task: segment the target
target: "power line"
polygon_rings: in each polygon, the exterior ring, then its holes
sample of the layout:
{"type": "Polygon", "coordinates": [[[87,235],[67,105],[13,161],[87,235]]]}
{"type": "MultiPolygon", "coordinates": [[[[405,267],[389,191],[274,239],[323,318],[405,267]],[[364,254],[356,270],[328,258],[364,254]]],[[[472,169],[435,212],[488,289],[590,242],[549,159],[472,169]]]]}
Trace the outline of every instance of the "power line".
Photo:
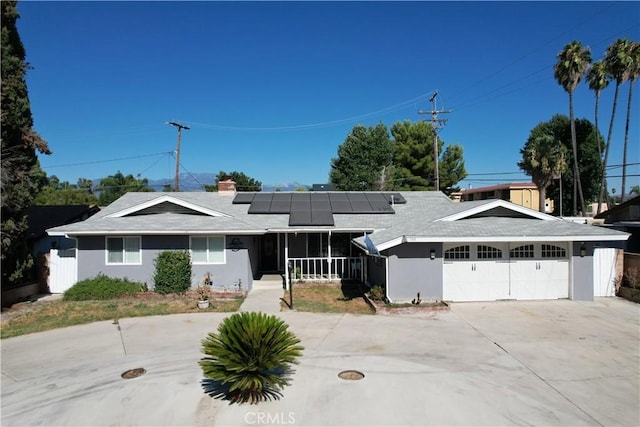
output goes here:
{"type": "Polygon", "coordinates": [[[68,164],[56,165],[43,165],[42,168],[50,169],[51,168],[68,167],[85,165],[92,164],[106,163],[111,162],[134,159],[150,157],[161,155],[173,154],[171,150],[167,152],[165,152],[150,154],[134,156],[118,158],[114,159],[102,160],[82,162],[68,164]]]}

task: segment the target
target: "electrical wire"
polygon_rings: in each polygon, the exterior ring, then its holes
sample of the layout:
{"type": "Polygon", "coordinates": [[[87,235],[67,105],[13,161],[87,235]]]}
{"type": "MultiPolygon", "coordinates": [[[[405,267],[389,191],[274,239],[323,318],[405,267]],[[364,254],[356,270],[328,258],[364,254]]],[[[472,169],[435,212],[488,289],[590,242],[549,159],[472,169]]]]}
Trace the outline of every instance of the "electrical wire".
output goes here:
{"type": "Polygon", "coordinates": [[[113,159],[82,162],[68,164],[54,165],[43,165],[42,168],[48,168],[46,169],[64,167],[79,166],[84,165],[105,163],[118,161],[135,159],[151,157],[161,155],[166,155],[174,152],[169,150],[169,152],[165,152],[150,154],[141,155],[125,157],[113,159]]]}

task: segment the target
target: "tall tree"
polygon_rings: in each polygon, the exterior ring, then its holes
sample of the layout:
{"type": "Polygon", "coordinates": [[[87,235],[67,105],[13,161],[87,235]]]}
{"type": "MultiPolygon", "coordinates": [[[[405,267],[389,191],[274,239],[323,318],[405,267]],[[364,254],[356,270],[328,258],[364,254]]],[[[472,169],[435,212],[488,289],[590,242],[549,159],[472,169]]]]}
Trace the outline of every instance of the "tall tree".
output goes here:
{"type": "Polygon", "coordinates": [[[632,93],[634,84],[636,80],[640,75],[640,42],[632,42],[629,46],[629,50],[628,54],[629,60],[627,70],[627,75],[629,82],[629,87],[627,109],[624,140],[623,151],[623,158],[621,190],[621,201],[624,202],[625,198],[626,182],[628,139],[630,118],[632,102],[632,93]]]}
{"type": "Polygon", "coordinates": [[[522,155],[522,160],[517,164],[527,175],[531,176],[533,181],[537,186],[539,190],[539,211],[545,212],[546,189],[552,184],[555,177],[560,174],[566,172],[566,149],[556,137],[552,134],[546,134],[538,132],[533,132],[523,147],[520,151],[522,155]]]}
{"type": "Polygon", "coordinates": [[[394,153],[394,148],[387,128],[382,122],[375,126],[367,127],[358,124],[352,129],[343,143],[338,148],[338,157],[332,159],[329,177],[330,182],[336,185],[336,189],[342,191],[379,190],[383,186],[381,177],[384,176],[385,170],[392,164],[394,153]]]}
{"type": "Polygon", "coordinates": [[[210,192],[218,192],[218,183],[227,179],[233,180],[236,184],[236,190],[240,192],[258,192],[262,190],[262,182],[248,176],[244,172],[235,171],[228,173],[222,170],[217,174],[214,185],[204,185],[205,191],[210,192]]]}
{"type": "MultiPolygon", "coordinates": [[[[595,92],[595,107],[594,120],[596,133],[599,134],[599,101],[601,92],[609,85],[610,81],[606,71],[605,63],[601,60],[592,64],[586,76],[586,79],[590,89],[595,92]]],[[[601,159],[603,155],[603,148],[600,142],[600,138],[596,138],[598,143],[598,152],[601,159]]],[[[601,164],[601,171],[603,178],[605,175],[604,164],[601,164]]],[[[598,213],[599,213],[600,206],[598,206],[598,213]]]]}
{"type": "MultiPolygon", "coordinates": [[[[412,123],[408,120],[401,122],[397,122],[390,128],[396,147],[392,166],[389,170],[391,174],[390,185],[384,189],[419,191],[424,190],[436,190],[434,150],[433,148],[434,134],[432,125],[422,121],[412,123]]],[[[444,141],[438,138],[438,152],[442,153],[439,160],[440,182],[440,190],[450,193],[453,186],[466,177],[466,170],[464,164],[462,147],[455,145],[450,145],[443,151],[444,141]]]]}
{"type": "MultiPolygon", "coordinates": [[[[608,75],[616,82],[611,117],[607,137],[603,162],[603,171],[607,169],[609,151],[610,151],[611,140],[618,100],[619,88],[628,78],[629,65],[630,61],[629,52],[629,47],[631,43],[628,39],[618,39],[607,48],[603,61],[608,75]]],[[[598,202],[598,212],[607,192],[606,185],[606,174],[603,174],[601,179],[598,202]]]]}
{"type": "MultiPolygon", "coordinates": [[[[598,137],[603,142],[602,136],[596,132],[593,124],[588,119],[576,119],[575,124],[578,153],[580,159],[579,170],[583,186],[585,201],[590,202],[596,200],[601,174],[601,158],[598,152],[598,137]]],[[[565,191],[570,188],[573,181],[573,170],[570,166],[573,162],[571,127],[569,116],[557,114],[548,121],[539,123],[531,130],[528,140],[532,140],[545,135],[550,135],[564,147],[567,167],[562,176],[562,206],[572,206],[574,197],[571,191],[565,191]]],[[[554,199],[556,210],[560,205],[560,180],[555,180],[547,187],[547,198],[554,199]]]]}
{"type": "Polygon", "coordinates": [[[575,130],[575,121],[573,105],[573,93],[588,68],[591,61],[590,49],[587,47],[583,47],[581,43],[577,41],[573,41],[565,46],[561,52],[557,55],[558,62],[554,65],[554,76],[558,82],[569,95],[569,105],[571,126],[573,161],[574,189],[573,212],[575,214],[577,210],[577,202],[575,197],[576,189],[580,200],[582,215],[586,210],[580,177],[578,163],[578,153],[575,130]]]}
{"type": "Polygon", "coordinates": [[[45,175],[40,167],[36,152],[50,154],[48,144],[34,131],[27,86],[25,78],[29,65],[26,61],[26,53],[15,24],[19,17],[16,1],[1,1],[1,7],[1,140],[1,235],[1,266],[2,288],[21,282],[29,269],[33,268],[33,260],[29,252],[26,236],[27,227],[26,210],[32,203],[35,195],[43,184],[45,175]]]}
{"type": "MultiPolygon", "coordinates": [[[[393,189],[418,191],[423,190],[435,190],[435,167],[433,143],[433,129],[431,125],[421,121],[412,123],[408,120],[397,122],[391,126],[391,131],[395,144],[395,155],[393,160],[394,166],[393,189]]],[[[442,148],[443,142],[439,141],[438,153],[442,148]]]]}
{"type": "Polygon", "coordinates": [[[110,204],[117,199],[128,192],[152,192],[156,190],[148,186],[148,180],[145,178],[137,178],[130,174],[125,176],[119,171],[115,174],[102,179],[96,189],[99,193],[98,200],[100,206],[105,206],[110,204]]]}
{"type": "Polygon", "coordinates": [[[460,145],[455,144],[451,145],[448,145],[441,157],[439,166],[441,190],[448,195],[455,191],[459,191],[458,183],[464,179],[467,175],[463,157],[463,149],[460,145]]]}

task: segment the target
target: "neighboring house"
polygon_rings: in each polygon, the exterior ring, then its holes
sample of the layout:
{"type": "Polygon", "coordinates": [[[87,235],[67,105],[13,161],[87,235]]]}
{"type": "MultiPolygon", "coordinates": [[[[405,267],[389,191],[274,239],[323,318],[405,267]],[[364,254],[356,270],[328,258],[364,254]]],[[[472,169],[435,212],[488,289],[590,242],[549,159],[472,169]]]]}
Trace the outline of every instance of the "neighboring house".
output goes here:
{"type": "Polygon", "coordinates": [[[27,209],[27,217],[28,227],[27,236],[32,255],[37,256],[43,253],[48,253],[50,249],[67,249],[75,247],[75,242],[60,236],[51,236],[47,234],[46,230],[53,227],[84,221],[98,212],[100,208],[94,205],[44,205],[42,206],[32,206],[27,209]]]}
{"type": "MultiPolygon", "coordinates": [[[[538,187],[533,183],[511,183],[485,187],[481,187],[472,189],[463,189],[457,194],[462,202],[495,199],[501,199],[528,208],[539,211],[540,210],[539,193],[538,187]]],[[[545,212],[552,213],[554,208],[552,199],[545,199],[545,212]]]]}
{"type": "Polygon", "coordinates": [[[595,219],[603,219],[605,227],[626,232],[632,234],[624,246],[625,252],[640,254],[640,196],[636,196],[596,216],[595,219]]]}
{"type": "Polygon", "coordinates": [[[454,203],[441,192],[305,192],[239,193],[220,191],[216,193],[128,193],[85,222],[50,229],[48,234],[78,239],[77,277],[83,279],[101,273],[146,282],[151,287],[156,255],[163,250],[190,250],[193,267],[193,284],[199,283],[206,273],[210,273],[215,286],[231,287],[241,282],[243,289],[250,289],[253,280],[265,273],[283,273],[287,279],[291,270],[293,280],[362,280],[371,285],[383,285],[391,301],[411,301],[419,291],[423,300],[469,301],[511,299],[558,299],[591,300],[600,293],[594,269],[594,249],[626,240],[628,235],[622,232],[569,222],[501,200],[454,203]]]}

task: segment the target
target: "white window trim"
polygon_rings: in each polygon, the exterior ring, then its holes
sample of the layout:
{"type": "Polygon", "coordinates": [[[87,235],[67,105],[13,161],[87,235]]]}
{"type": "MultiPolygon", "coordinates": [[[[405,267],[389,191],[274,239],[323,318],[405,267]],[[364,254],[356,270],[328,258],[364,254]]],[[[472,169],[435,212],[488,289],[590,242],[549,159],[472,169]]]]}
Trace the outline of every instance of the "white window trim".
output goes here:
{"type": "Polygon", "coordinates": [[[191,260],[192,265],[221,265],[226,264],[226,235],[204,235],[202,236],[190,236],[189,243],[189,252],[191,260]],[[207,238],[207,262],[197,262],[193,261],[193,257],[192,242],[193,238],[207,238]],[[222,262],[213,262],[209,261],[209,253],[210,253],[208,245],[208,239],[213,237],[214,238],[221,238],[223,243],[222,248],[223,259],[222,262]]]}
{"type": "Polygon", "coordinates": [[[126,265],[124,266],[133,265],[142,265],[142,247],[141,236],[105,236],[105,265],[126,265]],[[108,239],[128,239],[134,238],[138,239],[139,252],[139,262],[135,263],[125,262],[126,256],[125,250],[126,246],[123,240],[123,262],[110,262],[109,258],[108,239]]]}

